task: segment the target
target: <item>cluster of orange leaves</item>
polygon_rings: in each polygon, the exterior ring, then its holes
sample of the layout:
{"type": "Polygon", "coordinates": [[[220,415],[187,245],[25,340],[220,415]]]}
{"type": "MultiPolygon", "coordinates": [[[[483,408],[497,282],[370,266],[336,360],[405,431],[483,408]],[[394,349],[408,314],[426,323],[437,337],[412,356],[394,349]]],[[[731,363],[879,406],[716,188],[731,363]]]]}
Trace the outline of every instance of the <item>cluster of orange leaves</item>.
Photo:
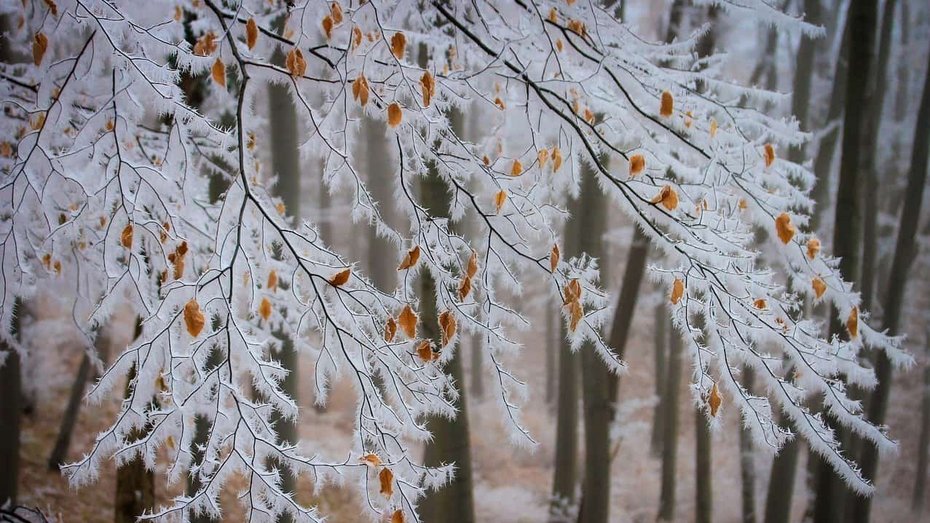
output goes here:
{"type": "MultiPolygon", "coordinates": [[[[384,496],[389,499],[393,496],[394,480],[394,474],[388,467],[384,466],[381,459],[377,454],[369,452],[362,456],[359,461],[365,465],[375,470],[380,470],[378,474],[379,479],[380,493],[384,496]]],[[[404,523],[405,519],[402,510],[398,509],[392,512],[390,523],[404,523]]]]}
{"type": "Polygon", "coordinates": [[[569,328],[570,332],[574,332],[577,328],[578,324],[584,315],[583,307],[581,303],[582,288],[579,279],[573,279],[563,288],[564,300],[564,305],[569,311],[569,328]]]}

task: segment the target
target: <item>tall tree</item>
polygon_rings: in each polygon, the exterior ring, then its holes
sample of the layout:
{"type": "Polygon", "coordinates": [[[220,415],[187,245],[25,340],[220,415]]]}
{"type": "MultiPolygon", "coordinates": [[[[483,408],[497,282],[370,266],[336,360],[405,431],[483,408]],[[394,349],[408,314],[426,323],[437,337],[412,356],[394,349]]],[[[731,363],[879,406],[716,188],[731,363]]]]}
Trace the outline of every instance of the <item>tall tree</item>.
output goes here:
{"type": "MultiPolygon", "coordinates": [[[[930,147],[930,106],[930,70],[928,70],[916,122],[909,174],[899,223],[898,234],[884,302],[883,328],[893,334],[899,334],[906,286],[909,271],[917,251],[915,239],[921,211],[923,191],[927,180],[928,154],[930,147]]],[[[877,354],[875,371],[878,382],[869,400],[867,413],[870,423],[882,424],[885,420],[892,381],[892,360],[882,351],[877,354]]],[[[861,463],[863,476],[872,481],[876,478],[879,457],[877,448],[867,443],[862,450],[861,463]]],[[[855,522],[866,522],[870,520],[872,501],[870,497],[856,499],[855,522]]],[[[930,52],[925,56],[930,57],[930,52]]]]}
{"type": "Polygon", "coordinates": [[[921,516],[924,510],[927,483],[928,463],[928,455],[930,455],[930,356],[930,335],[930,330],[925,334],[925,356],[921,408],[920,435],[918,441],[918,449],[917,464],[914,487],[912,498],[912,512],[917,516],[921,516]]]}
{"type": "MultiPolygon", "coordinates": [[[[849,81],[846,87],[845,106],[839,183],[837,191],[834,226],[833,253],[841,259],[838,269],[847,281],[857,281],[860,272],[862,236],[861,159],[865,120],[864,108],[868,102],[866,81],[849,81]]],[[[860,0],[850,2],[847,22],[850,41],[849,55],[856,58],[856,69],[861,78],[869,78],[874,69],[873,62],[874,45],[876,34],[877,0],[860,0]]],[[[842,517],[844,493],[843,481],[824,459],[820,466],[817,483],[814,518],[817,523],[831,523],[839,521],[842,517]]],[[[847,336],[846,328],[840,317],[841,312],[834,308],[831,313],[830,336],[847,336]]]]}
{"type": "Polygon", "coordinates": [[[696,453],[695,500],[696,506],[695,523],[713,523],[713,504],[712,437],[710,425],[710,421],[703,406],[695,409],[696,453]]]}
{"type": "Polygon", "coordinates": [[[665,416],[665,411],[668,407],[665,396],[665,385],[670,366],[668,344],[669,336],[667,332],[668,316],[666,306],[661,302],[655,306],[654,319],[655,330],[654,337],[655,383],[655,394],[657,402],[653,410],[653,421],[650,445],[652,453],[661,457],[665,451],[663,443],[665,416]]]}
{"type": "MultiPolygon", "coordinates": [[[[394,226],[393,209],[393,164],[384,160],[390,156],[386,134],[388,128],[384,122],[365,115],[362,122],[363,138],[362,143],[365,149],[369,190],[374,201],[379,203],[378,211],[383,221],[394,226]]],[[[371,280],[380,290],[389,291],[396,287],[397,273],[393,263],[396,257],[396,250],[390,241],[379,234],[374,224],[369,228],[368,243],[368,270],[371,280]]],[[[321,187],[321,191],[326,192],[325,187],[321,187]]]]}
{"type": "MultiPolygon", "coordinates": [[[[663,396],[663,423],[661,481],[661,489],[658,520],[668,522],[675,521],[676,476],[680,403],[680,385],[683,359],[682,340],[679,332],[674,328],[667,328],[669,343],[669,348],[666,377],[664,381],[665,389],[663,396]]],[[[662,322],[668,326],[669,321],[667,313],[662,317],[662,322]]]]}
{"type": "MultiPolygon", "coordinates": [[[[18,492],[21,433],[22,401],[22,382],[20,354],[7,343],[5,337],[0,339],[0,390],[0,460],[0,506],[9,501],[15,504],[18,492]]],[[[18,300],[14,316],[10,335],[15,339],[19,336],[20,316],[22,312],[22,303],[18,300]]]]}

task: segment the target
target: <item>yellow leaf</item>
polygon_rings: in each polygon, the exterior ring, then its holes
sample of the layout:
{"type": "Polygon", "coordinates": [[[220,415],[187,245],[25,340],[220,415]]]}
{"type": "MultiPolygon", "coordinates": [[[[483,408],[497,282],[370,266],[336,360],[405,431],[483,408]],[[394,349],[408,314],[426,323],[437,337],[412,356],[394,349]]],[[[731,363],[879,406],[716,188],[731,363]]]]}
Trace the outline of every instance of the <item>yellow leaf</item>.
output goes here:
{"type": "Polygon", "coordinates": [[[714,383],[712,387],[707,401],[710,409],[711,416],[716,417],[717,412],[722,403],[722,398],[720,394],[716,383],[714,383]]]}
{"type": "Polygon", "coordinates": [[[123,247],[127,249],[131,249],[133,244],[134,230],[132,224],[127,224],[121,232],[120,241],[123,247]]]}
{"type": "Polygon", "coordinates": [[[44,33],[39,32],[34,35],[33,48],[33,53],[34,63],[37,67],[40,65],[47,50],[48,46],[48,38],[44,33]]]}
{"type": "Polygon", "coordinates": [[[821,243],[819,239],[811,237],[807,242],[807,254],[808,258],[812,260],[815,259],[821,248],[821,243]]]}
{"type": "Polygon", "coordinates": [[[402,111],[398,103],[394,102],[389,105],[388,110],[388,123],[390,127],[395,128],[401,124],[402,120],[402,111]]]}
{"type": "Polygon", "coordinates": [[[550,254],[550,268],[551,272],[555,272],[558,266],[560,259],[560,251],[558,245],[554,244],[552,247],[550,254]]]}
{"type": "Polygon", "coordinates": [[[673,96],[671,92],[667,90],[664,90],[661,96],[660,111],[660,115],[667,118],[672,116],[674,108],[674,101],[673,96]]]}
{"type": "Polygon", "coordinates": [[[765,166],[768,168],[774,163],[775,159],[775,151],[774,147],[771,143],[767,143],[764,147],[764,152],[765,166]]]}
{"type": "Polygon", "coordinates": [[[630,157],[629,162],[629,173],[631,177],[636,176],[640,174],[644,171],[645,167],[645,159],[644,155],[640,154],[635,154],[630,157]]]}
{"type": "Polygon", "coordinates": [[[859,314],[858,307],[853,307],[851,310],[847,319],[846,326],[848,331],[851,338],[855,338],[858,337],[858,328],[859,314]]]}
{"type": "Polygon", "coordinates": [[[543,148],[538,151],[537,155],[537,159],[539,164],[541,170],[545,165],[548,160],[549,156],[549,152],[547,148],[543,148]]]}
{"type": "Polygon", "coordinates": [[[740,210],[744,210],[748,208],[748,204],[746,200],[744,198],[740,198],[738,202],[738,206],[740,210]]]}
{"type": "Polygon", "coordinates": [[[220,58],[217,58],[214,63],[211,69],[211,74],[213,81],[225,89],[226,83],[226,72],[225,65],[220,58]]]}
{"type": "Polygon", "coordinates": [[[397,328],[397,323],[393,317],[389,317],[385,325],[384,333],[384,337],[385,341],[389,343],[392,342],[396,334],[397,328]]]}
{"type": "Polygon", "coordinates": [[[406,37],[403,32],[397,32],[392,36],[391,41],[391,51],[394,56],[398,59],[403,59],[405,55],[406,43],[406,37]]]}
{"type": "Polygon", "coordinates": [[[187,331],[192,337],[196,338],[202,331],[205,324],[205,317],[197,301],[191,298],[186,304],[183,311],[183,317],[187,331]]]}
{"type": "Polygon", "coordinates": [[[333,286],[338,287],[343,285],[349,280],[351,273],[351,268],[347,268],[340,271],[333,275],[329,281],[333,286]]]}
{"type": "Polygon", "coordinates": [[[266,321],[269,319],[272,313],[272,305],[267,297],[263,297],[258,308],[258,312],[261,318],[266,321]]]}
{"type": "Polygon", "coordinates": [[[420,247],[417,245],[408,251],[405,256],[401,263],[397,268],[397,270],[406,270],[411,268],[417,264],[420,254],[420,247]]]}
{"type": "Polygon", "coordinates": [[[271,270],[268,276],[267,281],[267,288],[272,291],[275,292],[277,288],[278,284],[278,276],[275,270],[271,270]]]}
{"type": "Polygon", "coordinates": [[[815,297],[818,299],[822,297],[825,292],[827,288],[826,284],[825,284],[824,280],[819,277],[814,277],[812,280],[812,287],[815,293],[815,297]]]}
{"type": "Polygon", "coordinates": [[[783,244],[787,244],[793,237],[796,231],[794,226],[791,221],[791,216],[787,213],[783,212],[776,218],[775,223],[777,234],[783,244]]]}
{"type": "Polygon", "coordinates": [[[507,193],[503,190],[501,190],[496,193],[494,200],[495,207],[498,214],[500,213],[507,199],[507,193]]]}
{"type": "Polygon", "coordinates": [[[380,488],[380,493],[387,498],[391,498],[393,494],[393,474],[391,470],[387,468],[383,468],[379,474],[380,488]]]}
{"type": "Polygon", "coordinates": [[[461,280],[458,291],[459,299],[461,302],[468,296],[472,288],[471,277],[466,276],[461,280]]]}
{"type": "Polygon", "coordinates": [[[466,270],[466,274],[469,278],[473,278],[476,274],[478,270],[478,255],[476,251],[472,249],[467,265],[466,270]]]}
{"type": "Polygon", "coordinates": [[[510,175],[515,177],[520,176],[523,172],[523,167],[521,162],[517,159],[515,159],[512,164],[510,175]]]}
{"type": "Polygon", "coordinates": [[[438,320],[441,330],[441,347],[445,347],[451,340],[454,336],[457,330],[457,320],[451,311],[446,310],[440,314],[438,320]]]}
{"type": "Polygon", "coordinates": [[[247,45],[250,50],[254,48],[257,43],[259,32],[257,24],[253,18],[249,18],[246,24],[246,41],[247,45]]]}
{"type": "Polygon", "coordinates": [[[366,465],[376,468],[381,466],[382,462],[380,458],[377,454],[373,453],[367,453],[361,457],[360,461],[366,465]]]}
{"type": "Polygon", "coordinates": [[[408,304],[403,309],[398,318],[399,325],[406,336],[411,339],[415,338],[416,336],[418,317],[410,305],[408,304]]]}
{"type": "Polygon", "coordinates": [[[715,138],[718,128],[718,124],[716,120],[712,118],[710,122],[710,126],[709,131],[711,139],[715,138]]]}
{"type": "Polygon", "coordinates": [[[683,280],[676,278],[673,283],[670,299],[672,304],[678,304],[684,295],[684,291],[685,289],[683,280]]]}
{"type": "Polygon", "coordinates": [[[677,208],[679,201],[677,193],[670,185],[665,185],[650,202],[654,204],[660,204],[670,211],[677,208]]]}

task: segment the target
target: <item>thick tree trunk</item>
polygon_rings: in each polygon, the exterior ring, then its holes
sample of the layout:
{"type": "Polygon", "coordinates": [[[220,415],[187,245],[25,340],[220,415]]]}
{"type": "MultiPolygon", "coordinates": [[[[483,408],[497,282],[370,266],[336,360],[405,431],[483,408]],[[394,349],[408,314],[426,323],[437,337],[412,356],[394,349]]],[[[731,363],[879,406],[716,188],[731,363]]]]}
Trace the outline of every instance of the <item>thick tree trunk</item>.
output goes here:
{"type": "MultiPolygon", "coordinates": [[[[459,394],[455,404],[457,415],[452,420],[439,416],[430,418],[427,423],[433,437],[425,446],[424,466],[433,467],[454,462],[456,468],[453,480],[437,492],[429,493],[420,506],[420,515],[424,521],[447,521],[453,523],[469,523],[475,521],[470,435],[467,403],[466,382],[463,365],[464,353],[460,344],[444,369],[452,378],[458,387],[459,394]]],[[[425,338],[432,339],[439,347],[441,338],[438,326],[438,312],[435,297],[435,282],[427,270],[420,273],[420,324],[425,338]]],[[[420,184],[421,203],[432,217],[448,217],[450,212],[450,197],[445,184],[432,167],[420,184]]],[[[453,109],[448,115],[453,132],[461,136],[464,125],[462,112],[453,109]]],[[[421,46],[421,66],[425,66],[426,50],[421,46]]]]}
{"type": "MultiPolygon", "coordinates": [[[[755,523],[757,519],[756,513],[755,484],[756,479],[754,453],[754,446],[751,431],[740,423],[740,459],[741,479],[742,519],[743,523],[755,523]]],[[[754,382],[754,376],[752,370],[748,367],[743,367],[743,386],[751,393],[754,382]]]]}
{"type": "MultiPolygon", "coordinates": [[[[802,35],[798,46],[794,79],[793,84],[792,111],[803,130],[809,130],[810,126],[809,117],[809,110],[811,95],[811,87],[814,74],[814,64],[818,48],[818,43],[815,39],[802,35]]],[[[805,21],[815,25],[821,23],[821,0],[804,0],[805,21]]],[[[788,157],[792,162],[803,163],[806,158],[806,153],[804,145],[793,147],[789,150],[788,157]]]]}
{"type": "MultiPolygon", "coordinates": [[[[663,419],[661,486],[658,520],[668,522],[675,521],[676,475],[679,422],[680,402],[679,393],[682,369],[682,343],[681,336],[675,328],[668,328],[669,334],[669,350],[666,377],[664,381],[665,388],[662,398],[663,409],[662,413],[663,419]]],[[[662,323],[669,327],[668,313],[664,306],[659,305],[663,312],[662,323]]]]}
{"type": "MultiPolygon", "coordinates": [[[[861,162],[865,120],[864,108],[867,102],[866,81],[852,81],[847,84],[839,181],[835,213],[833,247],[834,254],[841,259],[839,266],[842,277],[847,281],[856,282],[860,273],[862,237],[861,162]]],[[[856,69],[858,78],[868,78],[873,72],[873,53],[876,30],[877,0],[858,0],[851,3],[847,22],[850,40],[850,57],[856,57],[856,69]]],[[[820,460],[820,469],[814,509],[815,523],[834,523],[842,520],[845,499],[843,481],[824,460],[820,460]]],[[[839,317],[839,312],[835,309],[831,311],[830,336],[847,336],[846,329],[839,317]]],[[[842,440],[846,431],[838,430],[838,435],[842,440]]]]}
{"type": "Polygon", "coordinates": [[[708,418],[703,409],[699,408],[694,410],[696,418],[695,422],[696,440],[696,504],[695,523],[713,523],[712,448],[712,436],[708,418]]]}
{"type": "Polygon", "coordinates": [[[765,516],[765,523],[789,523],[791,514],[793,493],[796,477],[796,472],[802,442],[796,437],[781,448],[773,461],[766,501],[765,516]]]}
{"type": "MultiPolygon", "coordinates": [[[[623,358],[637,304],[641,283],[644,273],[649,250],[649,242],[647,236],[635,225],[627,261],[621,285],[620,295],[612,323],[609,341],[609,346],[615,350],[619,358],[623,358]]],[[[617,376],[608,373],[608,394],[612,401],[616,401],[619,387],[619,380],[617,376]]],[[[606,263],[602,262],[602,282],[606,280],[603,269],[606,263]]]]}
{"type": "MultiPolygon", "coordinates": [[[[21,438],[22,395],[21,364],[19,354],[4,341],[0,340],[0,357],[5,359],[0,365],[0,507],[7,501],[16,502],[18,490],[19,468],[19,457],[21,438]]],[[[22,310],[22,304],[17,300],[12,336],[17,337],[19,328],[19,316],[22,310]]]]}
{"type": "Polygon", "coordinates": [[[668,319],[668,310],[664,304],[660,303],[655,307],[654,322],[655,326],[654,345],[655,373],[655,395],[657,399],[653,414],[653,421],[651,437],[651,452],[658,457],[664,452],[663,440],[665,416],[664,412],[668,407],[665,392],[665,385],[669,368],[671,364],[669,355],[666,347],[669,336],[667,331],[668,319]]]}
{"type": "MultiPolygon", "coordinates": [[[[930,128],[927,124],[930,119],[930,71],[928,71],[917,119],[910,169],[891,270],[885,298],[883,328],[893,335],[899,334],[904,295],[909,270],[917,251],[915,239],[921,211],[923,190],[926,184],[930,143],[930,128]]],[[[892,364],[883,351],[877,354],[876,373],[878,384],[872,393],[868,406],[868,420],[876,425],[882,425],[885,420],[891,384],[892,364]]],[[[878,455],[877,450],[873,445],[865,444],[861,459],[862,474],[866,479],[873,480],[877,477],[878,455]]],[[[855,521],[866,522],[870,520],[871,498],[861,498],[856,500],[855,521]]]]}
{"type": "MultiPolygon", "coordinates": [[[[578,519],[579,523],[606,523],[609,517],[610,503],[610,469],[611,459],[609,429],[613,416],[614,397],[611,382],[616,382],[615,378],[588,343],[580,349],[581,356],[585,459],[582,490],[583,494],[578,519]]],[[[602,281],[607,281],[605,255],[603,239],[607,214],[606,198],[598,186],[595,173],[587,164],[583,164],[580,199],[583,210],[579,222],[580,230],[585,232],[580,237],[579,247],[581,251],[599,260],[602,281]]]]}
{"type": "MultiPolygon", "coordinates": [[[[928,464],[928,450],[930,450],[930,359],[924,363],[924,379],[922,395],[921,421],[916,476],[912,498],[912,511],[916,517],[922,515],[924,508],[927,482],[928,464]]],[[[930,357],[930,331],[925,338],[926,354],[930,357]]]]}
{"type": "MultiPolygon", "coordinates": [[[[365,150],[368,175],[368,189],[376,203],[382,219],[390,225],[393,221],[394,207],[393,182],[392,177],[394,173],[390,162],[385,160],[390,157],[386,135],[387,128],[385,122],[368,117],[362,119],[363,137],[362,143],[365,150]]],[[[394,262],[397,257],[395,248],[390,241],[378,235],[376,227],[372,224],[369,228],[368,263],[369,277],[378,289],[389,292],[395,288],[397,283],[397,272],[394,262]]]]}
{"type": "Polygon", "coordinates": [[[557,381],[556,370],[559,341],[556,335],[559,316],[553,312],[551,307],[545,307],[544,312],[544,321],[546,325],[545,336],[546,334],[545,347],[545,384],[546,404],[551,407],[555,406],[556,401],[557,381]]]}

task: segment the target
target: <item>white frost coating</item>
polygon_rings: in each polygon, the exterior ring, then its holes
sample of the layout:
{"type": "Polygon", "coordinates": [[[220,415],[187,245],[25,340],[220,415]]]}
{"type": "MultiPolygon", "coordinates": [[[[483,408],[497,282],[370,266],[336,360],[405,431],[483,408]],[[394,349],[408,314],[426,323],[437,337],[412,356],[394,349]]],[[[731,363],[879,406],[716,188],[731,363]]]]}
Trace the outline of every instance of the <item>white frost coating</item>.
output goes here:
{"type": "MultiPolygon", "coordinates": [[[[436,281],[436,308],[453,312],[461,333],[479,333],[499,408],[515,443],[534,444],[520,420],[519,405],[529,397],[519,371],[502,363],[520,351],[513,330],[528,327],[518,295],[532,278],[545,280],[549,299],[561,303],[570,280],[579,280],[584,316],[569,337],[574,351],[586,340],[613,371],[625,368],[600,335],[610,317],[610,300],[599,281],[596,259],[563,259],[550,274],[548,254],[553,243],[560,245],[566,196],[578,194],[582,164],[594,170],[599,185],[665,255],[666,264],[650,272],[669,289],[676,278],[685,284],[684,298],[670,309],[694,359],[696,400],[718,382],[727,408],[735,404],[756,439],[774,451],[792,435],[774,418],[776,410],[861,493],[871,491],[819,415],[804,406],[816,398],[845,426],[886,450],[894,443],[861,417],[861,407],[846,396],[844,381],[871,387],[876,377],[859,363],[864,345],[886,351],[898,365],[912,361],[892,339],[860,322],[860,338],[825,341],[821,325],[798,317],[799,303],[816,275],[829,287],[823,298],[844,318],[859,302],[829,256],[806,257],[807,233],[799,232],[784,246],[774,233],[774,219],[784,211],[804,231],[812,173],[781,158],[766,168],[762,148],[771,142],[778,152],[807,139],[794,122],[771,118],[758,109],[781,96],[717,78],[723,56],[695,62],[693,48],[705,28],[670,46],[646,41],[589,2],[370,2],[348,9],[327,42],[320,24],[331,4],[296,1],[281,37],[270,28],[285,12],[263,0],[243,0],[232,12],[215,0],[149,1],[57,0],[57,16],[42,2],[5,2],[0,11],[24,26],[9,41],[18,63],[0,65],[1,127],[11,154],[0,156],[0,332],[8,339],[15,297],[29,298],[46,281],[60,279],[74,287],[73,319],[88,337],[118,309],[130,307],[140,318],[140,335],[115,360],[88,396],[92,402],[118,392],[122,377],[134,376],[121,412],[85,457],[65,469],[74,484],[93,482],[111,457],[152,461],[162,446],[171,458],[167,479],[176,483],[193,474],[203,486],[191,496],[179,496],[150,516],[172,520],[188,510],[220,515],[219,492],[229,477],[248,477],[247,511],[259,521],[287,511],[303,521],[324,517],[284,492],[268,457],[321,484],[344,481],[359,488],[372,521],[400,509],[412,520],[424,491],[447,483],[454,468],[426,469],[411,450],[430,437],[426,415],[455,416],[456,387],[435,362],[423,362],[413,352],[418,340],[383,340],[384,324],[407,304],[419,309],[415,274],[428,272],[436,281]],[[355,221],[371,223],[401,251],[420,245],[420,262],[394,291],[380,292],[358,270],[338,289],[327,280],[353,263],[321,242],[314,223],[297,224],[279,212],[267,164],[266,122],[254,108],[267,83],[287,86],[296,99],[304,158],[324,161],[323,178],[331,191],[349,194],[355,221]],[[356,431],[339,456],[324,456],[310,434],[297,445],[278,444],[270,414],[299,417],[297,405],[279,386],[287,371],[269,355],[282,331],[312,365],[321,401],[337,374],[352,380],[357,401],[356,431]],[[394,101],[403,107],[403,122],[389,133],[395,172],[392,202],[376,202],[366,186],[362,164],[354,157],[363,113],[382,120],[394,101]],[[417,186],[432,167],[452,196],[452,218],[436,218],[419,202],[417,186]],[[484,110],[485,139],[474,144],[451,131],[448,110],[484,110]],[[388,500],[377,493],[377,475],[358,459],[372,451],[395,473],[395,492],[388,500]],[[297,45],[308,63],[306,77],[294,77],[270,60],[278,44],[287,52],[297,45]],[[437,88],[430,105],[424,107],[417,53],[424,43],[437,88]],[[204,331],[194,338],[185,330],[183,308],[193,298],[206,316],[204,331]],[[197,415],[213,424],[202,460],[189,451],[197,415]],[[770,232],[768,246],[780,256],[776,268],[763,266],[753,237],[757,227],[770,232]],[[215,34],[217,50],[199,57],[184,37],[184,18],[196,40],[215,34]],[[460,300],[458,288],[473,250],[480,261],[471,294],[460,300]],[[737,372],[743,365],[754,370],[765,396],[748,396],[737,372]],[[364,73],[372,90],[366,108],[353,99],[351,83],[364,73]],[[378,213],[386,205],[397,205],[411,225],[392,228],[378,213]],[[31,63],[35,33],[46,34],[50,43],[39,67],[31,63]],[[674,210],[650,202],[667,185],[680,199],[674,210]],[[226,65],[227,89],[210,81],[209,70],[218,57],[226,65]],[[253,17],[262,31],[253,50],[244,44],[246,21],[253,17]],[[398,60],[388,46],[398,29],[406,33],[407,53],[398,60]],[[201,74],[203,103],[193,109],[189,77],[201,74]],[[229,185],[217,203],[209,200],[209,175],[229,185]],[[627,172],[632,154],[644,154],[646,171],[632,179],[627,172]],[[659,116],[660,97],[666,89],[675,97],[672,117],[659,116]],[[466,236],[452,230],[466,217],[479,225],[466,236]],[[508,195],[499,213],[493,199],[501,189],[508,195]],[[556,147],[564,158],[558,171],[552,162],[556,147]],[[272,270],[279,276],[276,290],[266,284],[272,270]],[[362,30],[361,42],[350,46],[355,26],[362,30]],[[123,246],[124,231],[132,230],[131,247],[123,246]],[[185,244],[183,270],[175,260],[185,244]],[[517,158],[524,172],[510,176],[517,158]]],[[[714,2],[811,35],[820,32],[756,0],[714,2]]],[[[460,335],[441,351],[440,364],[452,357],[460,335]]]]}

